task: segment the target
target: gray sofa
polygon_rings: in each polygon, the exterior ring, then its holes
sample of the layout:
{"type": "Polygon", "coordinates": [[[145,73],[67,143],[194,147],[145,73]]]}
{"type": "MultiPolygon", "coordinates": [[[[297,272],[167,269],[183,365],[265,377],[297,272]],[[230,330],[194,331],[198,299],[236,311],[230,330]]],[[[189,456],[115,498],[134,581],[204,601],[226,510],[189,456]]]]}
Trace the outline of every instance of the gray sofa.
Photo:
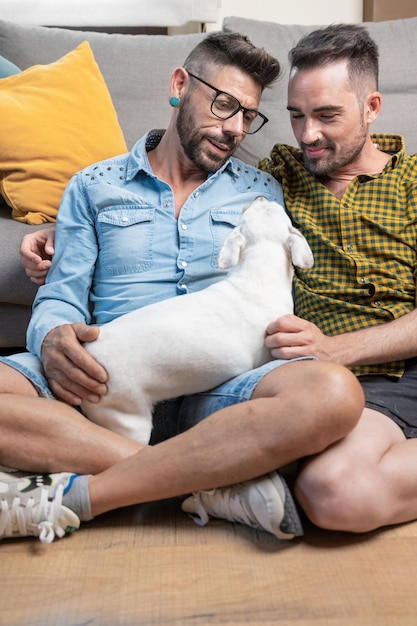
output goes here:
{"type": "MultiPolygon", "coordinates": [[[[168,90],[170,74],[174,67],[182,64],[188,52],[203,36],[199,34],[166,36],[160,35],[128,35],[78,31],[21,25],[0,21],[0,53],[23,70],[35,64],[43,64],[55,61],[86,39],[90,42],[94,55],[109,88],[129,148],[149,128],[163,128],[169,119],[168,90]]],[[[417,17],[408,19],[366,24],[379,45],[381,58],[381,75],[380,88],[384,97],[383,112],[374,127],[375,131],[404,134],[409,153],[417,152],[416,96],[417,92],[417,17]]],[[[300,37],[315,26],[284,25],[234,17],[225,18],[223,29],[239,31],[249,36],[253,43],[264,47],[278,58],[283,66],[282,78],[263,95],[262,110],[270,119],[268,126],[258,134],[247,138],[239,150],[238,156],[249,163],[256,163],[259,158],[266,156],[274,142],[294,143],[286,109],[287,52],[300,37]]],[[[25,346],[25,332],[36,287],[26,277],[20,266],[18,250],[22,236],[36,228],[11,219],[10,207],[0,202],[0,350],[25,346]]],[[[2,128],[2,132],[13,132],[13,128],[2,128]]]]}

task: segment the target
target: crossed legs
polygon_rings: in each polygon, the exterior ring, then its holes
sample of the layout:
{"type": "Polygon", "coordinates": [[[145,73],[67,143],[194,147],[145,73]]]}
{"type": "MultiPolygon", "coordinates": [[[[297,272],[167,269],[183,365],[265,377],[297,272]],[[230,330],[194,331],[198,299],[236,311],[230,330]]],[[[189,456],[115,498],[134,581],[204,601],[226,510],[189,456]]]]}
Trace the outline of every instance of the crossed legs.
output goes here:
{"type": "Polygon", "coordinates": [[[29,381],[14,369],[0,365],[0,463],[34,473],[67,471],[90,475],[89,490],[93,516],[123,506],[229,485],[262,475],[298,459],[304,459],[294,487],[297,499],[311,521],[324,528],[357,532],[364,532],[386,525],[417,519],[417,440],[406,438],[395,423],[377,411],[363,408],[363,395],[358,382],[345,368],[315,360],[289,363],[268,373],[257,386],[251,400],[219,410],[184,433],[154,446],[143,446],[90,423],[75,409],[57,401],[40,398],[29,381]]]}
{"type": "Polygon", "coordinates": [[[320,452],[347,434],[357,422],[363,403],[362,390],[353,375],[339,366],[311,361],[289,363],[274,370],[259,383],[251,400],[219,410],[182,434],[151,447],[145,447],[135,454],[117,463],[105,471],[90,478],[89,487],[92,514],[96,515],[114,508],[233,484],[268,473],[297,459],[320,452]]]}
{"type": "Polygon", "coordinates": [[[154,446],[142,446],[90,423],[75,409],[57,401],[39,398],[27,379],[4,364],[0,365],[0,463],[28,471],[39,472],[68,471],[93,475],[90,479],[90,497],[93,515],[122,506],[186,494],[191,492],[235,483],[264,474],[300,458],[320,452],[349,433],[359,418],[363,401],[361,389],[354,376],[341,366],[315,361],[300,361],[287,364],[272,371],[258,384],[252,400],[220,410],[184,433],[154,446]]]}

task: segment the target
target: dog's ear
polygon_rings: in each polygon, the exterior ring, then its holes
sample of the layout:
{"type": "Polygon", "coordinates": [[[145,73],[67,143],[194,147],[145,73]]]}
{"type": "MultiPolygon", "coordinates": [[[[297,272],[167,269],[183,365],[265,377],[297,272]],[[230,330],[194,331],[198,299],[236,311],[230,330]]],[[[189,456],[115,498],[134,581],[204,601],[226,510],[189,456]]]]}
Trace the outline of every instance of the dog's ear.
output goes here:
{"type": "Polygon", "coordinates": [[[238,264],[240,257],[240,252],[242,247],[245,243],[245,238],[241,231],[239,226],[236,226],[226,238],[218,257],[218,264],[221,269],[227,269],[235,266],[238,264]]]}
{"type": "Polygon", "coordinates": [[[300,231],[291,225],[290,232],[287,242],[291,255],[293,265],[300,268],[307,269],[313,268],[314,261],[313,254],[307,241],[300,231]]]}

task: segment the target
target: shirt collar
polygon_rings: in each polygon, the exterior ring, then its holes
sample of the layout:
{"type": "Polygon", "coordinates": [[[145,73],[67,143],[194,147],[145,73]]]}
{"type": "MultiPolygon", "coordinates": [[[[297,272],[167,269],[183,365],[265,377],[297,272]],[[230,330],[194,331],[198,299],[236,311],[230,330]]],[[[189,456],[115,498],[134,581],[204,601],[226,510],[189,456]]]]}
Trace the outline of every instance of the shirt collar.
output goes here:
{"type": "Polygon", "coordinates": [[[371,139],[378,149],[385,152],[394,154],[403,150],[405,151],[405,142],[404,138],[400,135],[395,134],[391,134],[373,133],[371,135],[371,139]]]}
{"type": "Polygon", "coordinates": [[[137,174],[141,169],[150,175],[153,175],[147,155],[147,153],[158,145],[165,131],[164,129],[153,129],[136,142],[128,156],[126,176],[126,182],[130,182],[137,174]]]}
{"type": "Polygon", "coordinates": [[[406,149],[404,137],[396,134],[391,134],[373,133],[371,135],[371,139],[378,149],[392,156],[383,170],[393,169],[398,165],[403,162],[406,155],[406,149]]]}

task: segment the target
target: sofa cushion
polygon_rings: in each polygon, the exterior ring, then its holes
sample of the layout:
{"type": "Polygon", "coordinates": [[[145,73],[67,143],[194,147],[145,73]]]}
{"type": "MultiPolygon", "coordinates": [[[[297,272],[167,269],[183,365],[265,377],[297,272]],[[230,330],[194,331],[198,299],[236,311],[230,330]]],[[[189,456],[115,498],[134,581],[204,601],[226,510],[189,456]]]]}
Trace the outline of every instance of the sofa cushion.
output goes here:
{"type": "MultiPolygon", "coordinates": [[[[417,123],[416,108],[417,74],[415,68],[417,56],[417,17],[406,19],[364,24],[378,44],[380,53],[380,88],[383,98],[383,104],[380,116],[372,127],[375,132],[398,133],[404,135],[409,154],[417,152],[417,123]]],[[[288,52],[302,36],[320,26],[288,25],[235,17],[226,17],[223,24],[224,31],[237,31],[247,35],[254,44],[263,47],[278,59],[283,69],[281,76],[275,85],[264,92],[260,109],[271,121],[257,134],[247,137],[239,149],[237,155],[244,160],[254,165],[261,156],[268,156],[273,143],[280,142],[295,145],[287,110],[288,52]]]]}
{"type": "Polygon", "coordinates": [[[21,240],[24,235],[42,227],[40,226],[34,226],[18,222],[12,219],[10,213],[10,209],[0,196],[0,231],[1,235],[0,256],[0,303],[6,302],[15,305],[31,305],[35,294],[38,288],[26,275],[20,261],[19,249],[21,240]]]}
{"type": "Polygon", "coordinates": [[[189,52],[204,36],[203,34],[167,35],[133,35],[79,31],[18,24],[0,20],[0,53],[24,70],[35,63],[50,63],[68,52],[85,40],[89,41],[95,57],[109,89],[128,147],[132,147],[136,140],[151,128],[165,128],[170,118],[171,110],[168,103],[170,78],[174,67],[182,65],[189,52]]]}
{"type": "Polygon", "coordinates": [[[11,208],[15,220],[34,224],[55,220],[62,194],[71,176],[91,163],[126,151],[126,146],[109,93],[87,41],[55,63],[47,65],[36,65],[20,73],[0,80],[0,117],[4,131],[0,135],[0,192],[11,208]]]}

